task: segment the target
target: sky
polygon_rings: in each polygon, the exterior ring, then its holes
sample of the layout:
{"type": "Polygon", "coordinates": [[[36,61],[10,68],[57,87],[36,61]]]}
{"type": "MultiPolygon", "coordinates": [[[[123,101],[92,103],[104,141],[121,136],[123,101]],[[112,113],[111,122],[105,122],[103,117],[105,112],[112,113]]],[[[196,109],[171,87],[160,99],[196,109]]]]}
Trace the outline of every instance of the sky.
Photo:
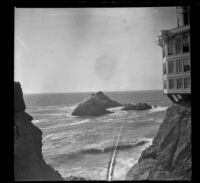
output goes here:
{"type": "Polygon", "coordinates": [[[175,7],[152,7],[144,8],[139,7],[135,8],[15,8],[15,35],[14,80],[20,82],[24,93],[48,93],[71,92],[84,92],[107,91],[123,91],[146,90],[162,89],[162,52],[156,41],[158,35],[161,30],[176,28],[177,24],[175,7]]]}

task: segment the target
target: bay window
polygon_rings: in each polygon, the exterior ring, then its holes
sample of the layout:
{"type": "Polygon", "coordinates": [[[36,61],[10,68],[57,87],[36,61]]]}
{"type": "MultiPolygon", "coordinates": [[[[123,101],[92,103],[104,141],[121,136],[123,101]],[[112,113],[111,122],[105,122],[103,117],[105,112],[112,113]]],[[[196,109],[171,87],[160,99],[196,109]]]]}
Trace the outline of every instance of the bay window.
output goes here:
{"type": "Polygon", "coordinates": [[[183,68],[182,64],[182,60],[176,60],[176,73],[180,73],[184,71],[183,70],[182,68],[183,68]]]}
{"type": "Polygon", "coordinates": [[[173,89],[174,87],[174,79],[169,79],[169,89],[173,89]]]}
{"type": "Polygon", "coordinates": [[[183,62],[183,68],[184,72],[189,72],[190,70],[190,64],[189,59],[184,59],[183,62]]]}
{"type": "Polygon", "coordinates": [[[184,88],[190,88],[190,78],[185,78],[184,81],[184,88]]]}
{"type": "Polygon", "coordinates": [[[178,54],[182,53],[182,43],[181,36],[177,36],[175,39],[175,42],[176,54],[178,54]]]}
{"type": "Polygon", "coordinates": [[[174,61],[169,61],[168,64],[168,72],[169,74],[174,73],[174,61]]]}

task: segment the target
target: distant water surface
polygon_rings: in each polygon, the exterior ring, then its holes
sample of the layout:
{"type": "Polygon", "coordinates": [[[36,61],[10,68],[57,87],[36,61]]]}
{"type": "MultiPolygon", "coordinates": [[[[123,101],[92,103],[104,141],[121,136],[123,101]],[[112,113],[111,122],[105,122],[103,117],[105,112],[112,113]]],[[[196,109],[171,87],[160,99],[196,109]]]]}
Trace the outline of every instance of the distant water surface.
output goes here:
{"type": "Polygon", "coordinates": [[[27,112],[31,114],[34,118],[33,123],[39,127],[43,132],[43,155],[46,162],[60,172],[63,177],[67,177],[71,175],[84,177],[91,180],[105,180],[106,178],[107,169],[115,140],[118,135],[121,124],[125,125],[119,142],[117,158],[113,176],[115,180],[124,180],[126,173],[134,163],[136,163],[141,153],[146,147],[150,145],[163,119],[167,109],[171,104],[168,98],[163,94],[161,90],[156,90],[154,91],[138,91],[116,92],[103,92],[110,98],[123,104],[128,103],[146,102],[154,106],[153,109],[142,111],[122,111],[120,107],[109,109],[115,113],[113,113],[97,117],[79,117],[71,116],[71,113],[76,106],[84,100],[90,97],[91,93],[65,93],[43,94],[24,94],[24,97],[27,108],[27,112]]]}

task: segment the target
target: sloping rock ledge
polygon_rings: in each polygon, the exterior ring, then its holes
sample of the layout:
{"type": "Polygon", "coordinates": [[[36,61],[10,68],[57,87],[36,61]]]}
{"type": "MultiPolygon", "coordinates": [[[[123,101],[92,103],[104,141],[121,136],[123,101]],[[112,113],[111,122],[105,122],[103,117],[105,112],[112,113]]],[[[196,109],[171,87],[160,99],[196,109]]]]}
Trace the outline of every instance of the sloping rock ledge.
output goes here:
{"type": "Polygon", "coordinates": [[[143,151],[140,158],[139,157],[138,163],[133,166],[129,171],[126,176],[126,180],[191,180],[191,172],[192,174],[191,165],[191,110],[190,103],[185,104],[184,103],[173,105],[168,109],[165,117],[159,129],[157,134],[153,140],[152,145],[143,151]]]}

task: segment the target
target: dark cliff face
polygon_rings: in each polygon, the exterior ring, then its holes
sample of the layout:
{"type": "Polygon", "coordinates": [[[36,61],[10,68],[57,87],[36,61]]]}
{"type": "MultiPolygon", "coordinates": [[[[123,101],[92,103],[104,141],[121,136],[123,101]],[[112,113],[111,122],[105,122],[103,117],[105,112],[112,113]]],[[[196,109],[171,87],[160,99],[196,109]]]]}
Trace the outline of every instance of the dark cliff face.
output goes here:
{"type": "Polygon", "coordinates": [[[190,180],[191,178],[191,116],[191,110],[190,105],[178,104],[170,107],[167,112],[164,120],[159,129],[157,134],[153,140],[152,145],[143,151],[139,160],[137,164],[132,167],[127,174],[126,179],[129,180],[190,180]]]}
{"type": "Polygon", "coordinates": [[[34,119],[29,115],[29,114],[25,112],[25,105],[23,97],[22,89],[21,88],[20,83],[16,82],[14,84],[14,176],[15,180],[63,180],[60,174],[47,164],[44,160],[42,154],[42,133],[40,129],[30,122],[34,119]]]}

